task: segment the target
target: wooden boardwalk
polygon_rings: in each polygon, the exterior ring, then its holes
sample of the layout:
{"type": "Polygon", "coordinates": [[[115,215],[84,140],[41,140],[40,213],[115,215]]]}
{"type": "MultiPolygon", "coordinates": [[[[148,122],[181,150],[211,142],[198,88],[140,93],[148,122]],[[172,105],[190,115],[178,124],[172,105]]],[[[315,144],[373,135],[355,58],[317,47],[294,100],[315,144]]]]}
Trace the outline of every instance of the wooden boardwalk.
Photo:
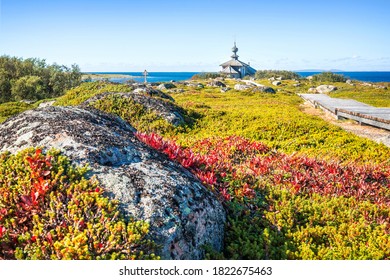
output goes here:
{"type": "Polygon", "coordinates": [[[359,102],[355,100],[348,99],[332,98],[327,95],[323,94],[299,94],[302,98],[310,102],[313,106],[318,107],[332,114],[338,119],[343,118],[355,120],[362,124],[365,124],[385,129],[390,131],[390,108],[379,108],[368,105],[364,103],[359,102]]]}

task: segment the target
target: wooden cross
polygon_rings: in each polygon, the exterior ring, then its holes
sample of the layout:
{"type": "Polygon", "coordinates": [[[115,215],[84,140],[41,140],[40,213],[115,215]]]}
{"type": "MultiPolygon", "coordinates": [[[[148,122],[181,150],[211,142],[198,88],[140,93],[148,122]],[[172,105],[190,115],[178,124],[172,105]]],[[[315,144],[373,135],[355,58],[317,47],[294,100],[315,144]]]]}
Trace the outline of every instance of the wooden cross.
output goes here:
{"type": "Polygon", "coordinates": [[[147,83],[147,75],[150,74],[146,71],[148,70],[144,70],[143,74],[144,78],[144,83],[147,83]]]}

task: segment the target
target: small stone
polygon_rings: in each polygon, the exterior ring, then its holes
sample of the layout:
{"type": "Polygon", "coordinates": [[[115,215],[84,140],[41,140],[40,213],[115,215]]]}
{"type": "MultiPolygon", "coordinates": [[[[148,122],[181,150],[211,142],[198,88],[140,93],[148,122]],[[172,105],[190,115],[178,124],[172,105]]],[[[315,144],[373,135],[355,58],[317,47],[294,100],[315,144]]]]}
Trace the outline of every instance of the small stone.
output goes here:
{"type": "Polygon", "coordinates": [[[281,83],[278,79],[278,81],[273,81],[272,84],[276,86],[282,85],[281,84],[281,83]]]}
{"type": "Polygon", "coordinates": [[[337,90],[337,87],[332,85],[321,85],[317,87],[316,86],[316,91],[323,94],[331,92],[337,90]]]}

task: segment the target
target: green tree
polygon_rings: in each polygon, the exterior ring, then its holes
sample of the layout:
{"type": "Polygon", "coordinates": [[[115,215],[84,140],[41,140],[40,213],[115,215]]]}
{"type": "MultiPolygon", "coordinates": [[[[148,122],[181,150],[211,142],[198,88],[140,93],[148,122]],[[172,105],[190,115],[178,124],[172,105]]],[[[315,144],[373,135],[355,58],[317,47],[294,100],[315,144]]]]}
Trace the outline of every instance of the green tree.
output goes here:
{"type": "Polygon", "coordinates": [[[11,100],[11,84],[9,79],[7,76],[6,71],[5,71],[2,69],[0,69],[0,103],[5,102],[6,102],[9,100],[11,100]]]}
{"type": "Polygon", "coordinates": [[[343,75],[330,72],[324,72],[314,75],[313,76],[313,81],[324,82],[344,82],[346,81],[346,77],[343,75]]]}
{"type": "Polygon", "coordinates": [[[67,90],[80,84],[81,82],[81,74],[80,69],[75,63],[70,67],[56,64],[48,65],[44,59],[32,58],[24,59],[15,57],[5,56],[0,56],[0,103],[25,99],[33,99],[33,100],[60,96],[67,90]]]}
{"type": "Polygon", "coordinates": [[[281,77],[283,78],[281,79],[300,79],[301,77],[300,75],[294,72],[285,70],[258,70],[255,74],[255,78],[258,79],[266,79],[274,77],[274,78],[281,77]]]}
{"type": "Polygon", "coordinates": [[[25,99],[30,100],[36,100],[40,99],[43,92],[42,81],[41,77],[35,76],[25,76],[20,78],[13,83],[11,91],[13,96],[15,100],[21,100],[25,99]]]}

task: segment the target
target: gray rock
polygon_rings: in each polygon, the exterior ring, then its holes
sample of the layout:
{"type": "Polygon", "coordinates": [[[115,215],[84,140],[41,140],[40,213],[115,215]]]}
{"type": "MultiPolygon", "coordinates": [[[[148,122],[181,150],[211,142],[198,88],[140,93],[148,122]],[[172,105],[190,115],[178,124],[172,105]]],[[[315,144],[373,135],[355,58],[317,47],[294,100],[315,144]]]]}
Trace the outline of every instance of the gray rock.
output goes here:
{"type": "Polygon", "coordinates": [[[253,88],[252,91],[252,92],[257,93],[255,92],[268,93],[273,93],[273,94],[277,92],[272,88],[267,86],[261,85],[258,86],[253,88]]]}
{"type": "Polygon", "coordinates": [[[321,85],[317,87],[316,86],[316,91],[319,93],[323,94],[331,92],[337,90],[337,87],[332,85],[321,85]]]}
{"type": "Polygon", "coordinates": [[[173,89],[167,90],[168,93],[181,93],[185,92],[185,90],[180,88],[177,88],[173,89]]]}
{"type": "Polygon", "coordinates": [[[248,85],[240,84],[236,84],[234,87],[235,90],[243,91],[246,90],[253,88],[252,86],[248,85]]]}
{"type": "Polygon", "coordinates": [[[292,85],[295,87],[299,87],[300,85],[300,83],[296,83],[292,85]]]}
{"type": "Polygon", "coordinates": [[[51,100],[53,101],[49,101],[40,103],[38,107],[41,108],[49,106],[52,106],[55,102],[55,100],[51,100]]]}
{"type": "Polygon", "coordinates": [[[172,101],[174,101],[174,99],[169,95],[159,90],[155,89],[151,87],[139,87],[134,90],[133,89],[133,93],[142,94],[146,94],[150,96],[158,97],[172,101]]]}
{"type": "Polygon", "coordinates": [[[227,87],[223,87],[219,90],[223,93],[228,91],[232,88],[227,87]]]}
{"type": "Polygon", "coordinates": [[[89,164],[90,170],[87,176],[94,177],[105,187],[106,195],[119,201],[121,210],[127,218],[132,217],[150,222],[150,237],[160,246],[159,253],[164,259],[200,259],[204,257],[204,245],[209,244],[216,250],[221,250],[224,234],[225,212],[217,198],[209,191],[190,173],[178,164],[169,160],[165,155],[159,153],[143,144],[135,137],[133,128],[122,120],[118,118],[90,108],[66,107],[55,107],[51,106],[28,111],[13,117],[0,125],[0,151],[9,151],[14,153],[30,146],[41,146],[47,149],[53,147],[60,150],[71,159],[74,164],[89,164]]]}
{"type": "Polygon", "coordinates": [[[190,82],[185,85],[189,87],[204,88],[204,85],[201,83],[194,82],[190,82]]]}
{"type": "Polygon", "coordinates": [[[317,92],[316,88],[312,87],[311,86],[308,90],[308,93],[317,93],[317,92]]]}
{"type": "Polygon", "coordinates": [[[282,85],[281,84],[281,83],[278,79],[278,81],[273,81],[272,84],[276,86],[282,85]]]}
{"type": "Polygon", "coordinates": [[[174,88],[176,88],[176,86],[172,83],[162,83],[164,84],[160,84],[157,88],[160,90],[166,90],[174,88]]]}
{"type": "Polygon", "coordinates": [[[227,86],[222,82],[217,80],[214,80],[212,81],[206,85],[208,86],[215,87],[219,87],[223,88],[227,86]]]}

